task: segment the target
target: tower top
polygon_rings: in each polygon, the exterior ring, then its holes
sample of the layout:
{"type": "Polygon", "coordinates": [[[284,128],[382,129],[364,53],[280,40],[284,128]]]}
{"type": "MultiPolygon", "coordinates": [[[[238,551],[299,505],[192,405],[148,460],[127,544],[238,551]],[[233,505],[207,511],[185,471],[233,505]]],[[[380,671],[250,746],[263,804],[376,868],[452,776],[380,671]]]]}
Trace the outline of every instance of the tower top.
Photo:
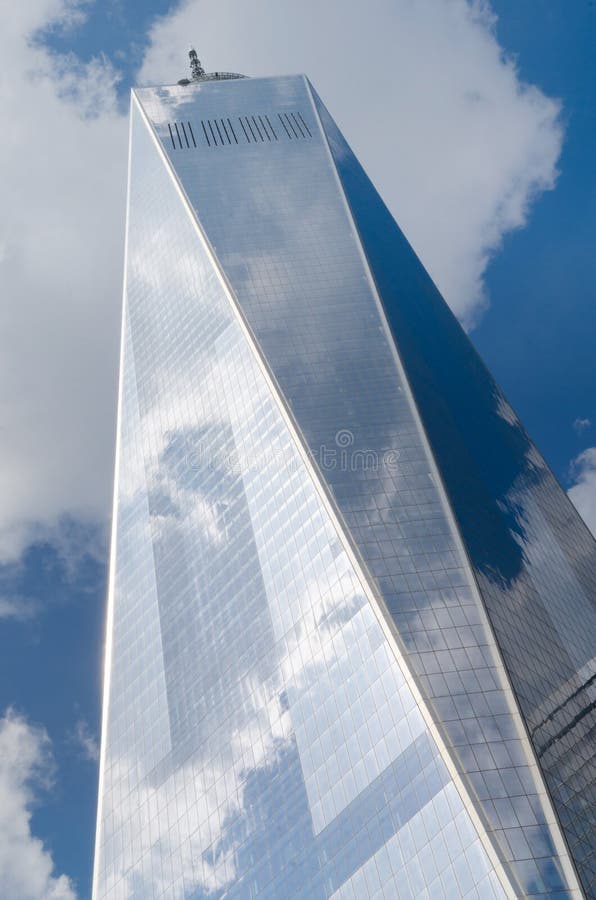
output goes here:
{"type": "Polygon", "coordinates": [[[198,81],[203,79],[206,73],[202,66],[195,49],[191,48],[189,52],[190,67],[193,81],[198,81]]]}
{"type": "Polygon", "coordinates": [[[217,80],[222,80],[242,78],[247,77],[238,73],[224,72],[219,72],[207,73],[201,63],[195,49],[191,47],[188,54],[190,63],[191,75],[191,79],[185,78],[179,80],[178,84],[184,86],[199,82],[217,80]]]}

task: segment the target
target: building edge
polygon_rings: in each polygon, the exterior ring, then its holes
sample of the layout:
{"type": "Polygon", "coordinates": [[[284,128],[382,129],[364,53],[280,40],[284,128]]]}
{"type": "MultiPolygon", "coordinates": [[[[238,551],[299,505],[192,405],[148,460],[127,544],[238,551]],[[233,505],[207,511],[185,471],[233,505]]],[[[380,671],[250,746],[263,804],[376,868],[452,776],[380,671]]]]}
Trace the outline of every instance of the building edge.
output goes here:
{"type": "MultiPolygon", "coordinates": [[[[325,129],[322,123],[314,96],[316,92],[307,76],[304,76],[313,111],[320,129],[345,207],[357,239],[358,248],[361,255],[395,361],[406,388],[407,397],[432,469],[432,475],[439,492],[444,511],[468,566],[478,605],[482,612],[485,627],[491,638],[491,650],[512,707],[511,711],[520,737],[534,765],[551,817],[548,824],[556,826],[553,836],[559,839],[559,857],[565,865],[565,873],[578,897],[586,897],[584,889],[563,828],[530,736],[528,727],[503,656],[492,622],[488,614],[477,579],[476,573],[453,508],[449,493],[442,476],[411,387],[408,375],[401,359],[397,338],[393,331],[382,296],[375,279],[354,214],[333,158],[325,129]]],[[[385,604],[381,601],[380,605],[393,630],[397,631],[385,604]]],[[[464,786],[463,802],[469,807],[470,791],[464,786]]],[[[438,731],[443,734],[443,727],[438,716],[435,724],[438,731]]],[[[499,850],[487,836],[490,845],[500,858],[499,850]]],[[[502,866],[509,871],[509,866],[500,859],[502,866]]],[[[487,367],[473,348],[482,366],[487,367]]],[[[448,747],[448,739],[445,734],[444,741],[448,747]]],[[[475,809],[476,815],[481,819],[480,813],[475,809]]],[[[486,833],[486,824],[482,828],[486,833]]]]}
{"type": "Polygon", "coordinates": [[[115,583],[117,531],[118,525],[117,506],[119,482],[120,442],[123,386],[123,367],[126,312],[126,285],[127,281],[129,225],[132,155],[132,96],[129,111],[128,157],[123,282],[120,334],[119,363],[114,471],[109,564],[105,624],[103,685],[98,792],[92,885],[92,900],[97,897],[97,886],[104,783],[111,673],[111,664],[113,640],[113,615],[115,583]]]}

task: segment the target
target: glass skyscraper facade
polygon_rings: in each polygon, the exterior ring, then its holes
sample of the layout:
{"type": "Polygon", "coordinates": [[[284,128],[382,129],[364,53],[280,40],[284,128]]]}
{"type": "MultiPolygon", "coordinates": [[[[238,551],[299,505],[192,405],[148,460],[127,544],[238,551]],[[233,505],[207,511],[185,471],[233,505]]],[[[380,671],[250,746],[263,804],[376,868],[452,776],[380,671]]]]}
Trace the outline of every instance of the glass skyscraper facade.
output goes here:
{"type": "Polygon", "coordinates": [[[419,262],[307,79],[298,77],[212,80],[133,91],[120,391],[94,898],[471,898],[596,896],[594,738],[596,694],[596,545],[419,262]]]}

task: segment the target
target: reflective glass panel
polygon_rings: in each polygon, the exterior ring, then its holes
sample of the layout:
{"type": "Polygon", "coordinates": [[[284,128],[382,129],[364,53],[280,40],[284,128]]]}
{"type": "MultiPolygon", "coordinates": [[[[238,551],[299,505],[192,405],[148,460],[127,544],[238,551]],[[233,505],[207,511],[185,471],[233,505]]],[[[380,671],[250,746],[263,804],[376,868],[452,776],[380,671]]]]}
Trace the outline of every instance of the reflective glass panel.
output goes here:
{"type": "MultiPolygon", "coordinates": [[[[403,643],[407,657],[479,813],[518,892],[532,894],[564,891],[574,884],[574,876],[494,637],[469,559],[469,547],[462,540],[441,485],[443,469],[438,472],[420,417],[417,387],[404,373],[399,332],[377,294],[382,259],[370,268],[361,243],[360,213],[353,218],[352,187],[346,190],[351,209],[343,196],[341,180],[353,157],[326,120],[324,131],[307,82],[297,77],[142,90],[138,95],[222,268],[291,416],[312,456],[319,478],[345,527],[344,533],[365,565],[374,591],[403,643]],[[196,141],[183,139],[182,123],[196,141]]],[[[425,305],[430,282],[417,262],[400,257],[398,268],[382,268],[397,298],[403,290],[411,306],[425,305]]],[[[369,237],[390,258],[393,246],[384,219],[368,215],[369,237]]],[[[506,528],[496,515],[492,546],[483,549],[498,559],[506,528]]],[[[368,193],[360,186],[359,201],[366,208],[368,193]]]]}
{"type": "Polygon", "coordinates": [[[588,895],[596,894],[596,607],[596,543],[429,278],[319,99],[317,106],[412,389],[509,674],[569,845],[588,895]]]}
{"type": "Polygon", "coordinates": [[[276,392],[145,122],[133,104],[132,161],[128,231],[124,337],[111,626],[94,898],[144,898],[394,896],[505,896],[464,791],[454,782],[403,659],[385,634],[366,583],[276,392]]]}

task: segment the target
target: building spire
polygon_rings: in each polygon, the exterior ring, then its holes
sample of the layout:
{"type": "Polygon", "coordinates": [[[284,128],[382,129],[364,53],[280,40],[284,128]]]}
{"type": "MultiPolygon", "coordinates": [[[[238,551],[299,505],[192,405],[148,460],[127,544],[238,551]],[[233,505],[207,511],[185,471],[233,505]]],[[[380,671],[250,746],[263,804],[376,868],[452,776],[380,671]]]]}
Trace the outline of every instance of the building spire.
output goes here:
{"type": "Polygon", "coordinates": [[[204,68],[202,66],[195,49],[191,47],[189,51],[190,66],[192,75],[192,81],[199,81],[203,79],[206,73],[204,68]]]}
{"type": "Polygon", "coordinates": [[[181,86],[187,86],[197,82],[243,78],[246,77],[238,73],[220,72],[207,73],[203,67],[195,49],[191,47],[188,54],[190,62],[191,75],[191,79],[186,78],[180,79],[177,83],[181,86]]]}

